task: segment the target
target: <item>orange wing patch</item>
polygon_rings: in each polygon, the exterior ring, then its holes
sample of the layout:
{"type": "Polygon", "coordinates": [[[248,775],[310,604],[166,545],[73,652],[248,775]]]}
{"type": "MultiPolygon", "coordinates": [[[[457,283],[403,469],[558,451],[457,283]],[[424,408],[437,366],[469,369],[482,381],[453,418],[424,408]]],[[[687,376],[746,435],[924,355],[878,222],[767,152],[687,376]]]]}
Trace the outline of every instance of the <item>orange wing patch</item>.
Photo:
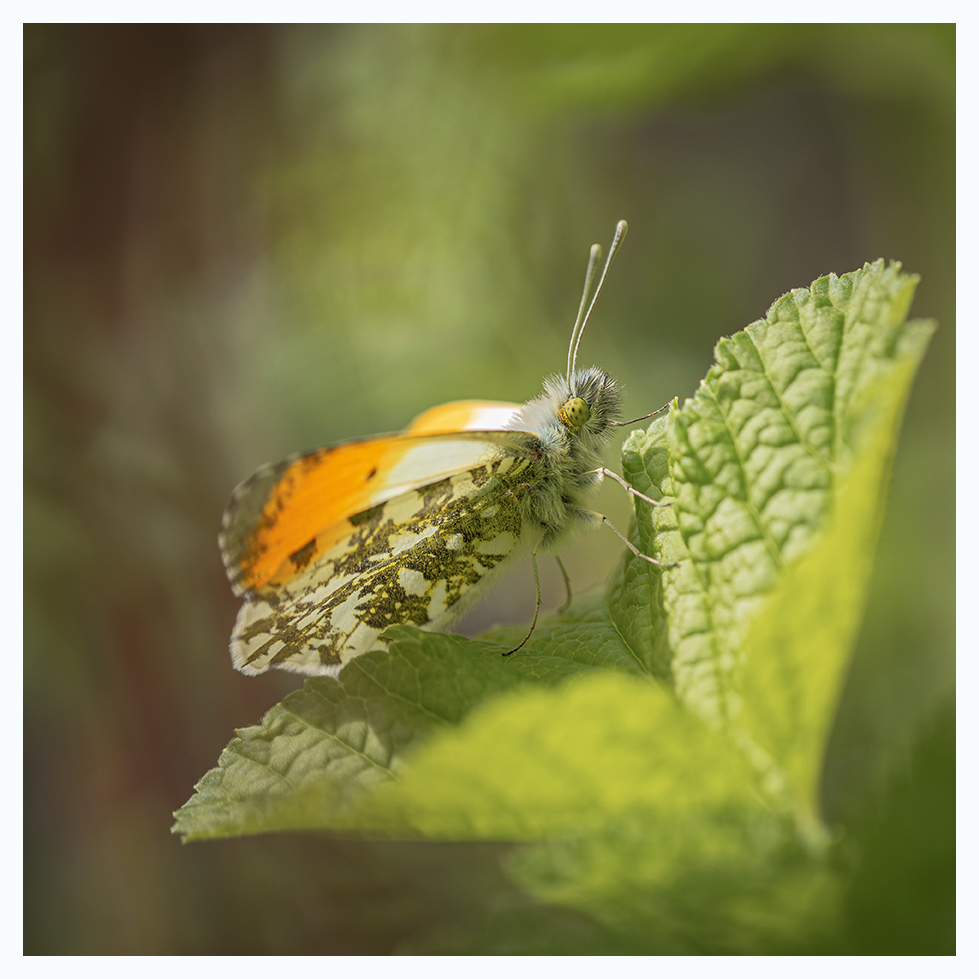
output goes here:
{"type": "Polygon", "coordinates": [[[527,455],[521,434],[489,431],[452,433],[394,435],[346,443],[309,454],[275,468],[263,470],[237,490],[225,514],[221,545],[230,580],[239,594],[284,584],[350,533],[351,518],[410,490],[492,462],[506,455],[527,455]]]}
{"type": "MultiPolygon", "coordinates": [[[[321,551],[287,581],[247,594],[232,636],[231,650],[235,668],[252,675],[274,667],[310,675],[337,675],[346,661],[371,649],[380,633],[390,625],[409,623],[424,629],[438,628],[462,612],[484,583],[503,570],[524,535],[518,492],[509,492],[532,477],[530,460],[506,454],[495,461],[415,489],[340,522],[342,528],[333,545],[321,551]]],[[[314,546],[322,547],[323,534],[314,546]]]]}
{"type": "Polygon", "coordinates": [[[350,515],[369,508],[372,494],[372,483],[403,454],[402,438],[393,437],[373,439],[320,450],[292,463],[273,489],[251,534],[252,546],[241,562],[245,575],[243,583],[248,589],[257,589],[268,583],[287,560],[291,559],[300,571],[320,550],[317,539],[324,529],[350,515]]]}
{"type": "Polygon", "coordinates": [[[514,403],[491,401],[463,400],[448,403],[431,408],[415,418],[406,430],[406,434],[416,435],[457,432],[471,430],[500,430],[510,421],[522,406],[514,403]]]}

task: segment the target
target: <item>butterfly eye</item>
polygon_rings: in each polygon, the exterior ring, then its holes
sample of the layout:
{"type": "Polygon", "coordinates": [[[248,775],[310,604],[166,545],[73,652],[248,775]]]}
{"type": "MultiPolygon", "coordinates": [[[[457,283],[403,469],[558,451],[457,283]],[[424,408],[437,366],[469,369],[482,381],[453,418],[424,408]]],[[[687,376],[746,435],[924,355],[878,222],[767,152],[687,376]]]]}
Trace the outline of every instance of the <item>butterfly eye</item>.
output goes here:
{"type": "Polygon", "coordinates": [[[590,414],[589,406],[581,397],[571,397],[558,410],[558,415],[561,422],[573,432],[578,430],[589,420],[590,414]]]}

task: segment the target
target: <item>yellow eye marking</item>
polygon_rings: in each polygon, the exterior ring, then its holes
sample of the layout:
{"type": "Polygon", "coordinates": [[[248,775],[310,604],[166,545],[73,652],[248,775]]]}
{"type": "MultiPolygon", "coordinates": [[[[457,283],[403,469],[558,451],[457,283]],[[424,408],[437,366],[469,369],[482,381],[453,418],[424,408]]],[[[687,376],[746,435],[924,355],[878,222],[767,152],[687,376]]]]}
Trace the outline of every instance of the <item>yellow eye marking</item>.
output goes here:
{"type": "Polygon", "coordinates": [[[572,432],[577,431],[589,420],[590,414],[589,406],[581,397],[571,397],[558,410],[558,415],[561,422],[572,432]]]}

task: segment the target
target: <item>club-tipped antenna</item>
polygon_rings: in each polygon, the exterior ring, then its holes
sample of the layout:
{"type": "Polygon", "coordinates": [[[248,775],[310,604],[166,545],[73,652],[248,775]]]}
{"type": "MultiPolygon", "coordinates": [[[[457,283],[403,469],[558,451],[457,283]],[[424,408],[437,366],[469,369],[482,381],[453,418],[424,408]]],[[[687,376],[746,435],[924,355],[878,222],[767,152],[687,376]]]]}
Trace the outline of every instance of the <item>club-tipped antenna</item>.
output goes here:
{"type": "MultiPolygon", "coordinates": [[[[585,315],[577,332],[577,338],[573,338],[574,344],[568,374],[569,388],[576,365],[578,347],[596,301],[602,289],[609,268],[628,230],[628,226],[626,220],[620,220],[617,224],[616,229],[602,273],[585,315]]],[[[592,246],[592,256],[596,256],[596,246],[592,246]]],[[[589,274],[593,268],[590,261],[589,268],[589,274]]],[[[590,281],[590,277],[586,282],[586,290],[590,281]]]]}
{"type": "Polygon", "coordinates": [[[579,329],[582,323],[592,284],[596,265],[601,258],[602,252],[601,246],[596,243],[591,246],[582,296],[569,345],[567,371],[567,378],[569,397],[571,393],[572,358],[579,329]]]}

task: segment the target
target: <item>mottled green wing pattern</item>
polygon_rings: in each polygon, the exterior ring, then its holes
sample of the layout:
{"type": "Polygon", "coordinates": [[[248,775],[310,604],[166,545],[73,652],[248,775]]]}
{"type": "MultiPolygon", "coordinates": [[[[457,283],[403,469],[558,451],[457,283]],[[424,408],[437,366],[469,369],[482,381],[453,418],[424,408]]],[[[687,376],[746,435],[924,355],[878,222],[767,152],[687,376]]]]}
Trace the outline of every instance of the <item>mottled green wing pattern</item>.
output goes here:
{"type": "Polygon", "coordinates": [[[337,675],[343,665],[374,646],[381,631],[391,625],[408,624],[430,629],[441,626],[462,612],[488,578],[514,552],[523,537],[517,487],[526,480],[527,459],[508,457],[411,491],[349,518],[349,532],[328,552],[314,561],[286,586],[257,592],[241,607],[230,645],[235,666],[247,674],[259,674],[273,667],[310,675],[337,675]]]}

